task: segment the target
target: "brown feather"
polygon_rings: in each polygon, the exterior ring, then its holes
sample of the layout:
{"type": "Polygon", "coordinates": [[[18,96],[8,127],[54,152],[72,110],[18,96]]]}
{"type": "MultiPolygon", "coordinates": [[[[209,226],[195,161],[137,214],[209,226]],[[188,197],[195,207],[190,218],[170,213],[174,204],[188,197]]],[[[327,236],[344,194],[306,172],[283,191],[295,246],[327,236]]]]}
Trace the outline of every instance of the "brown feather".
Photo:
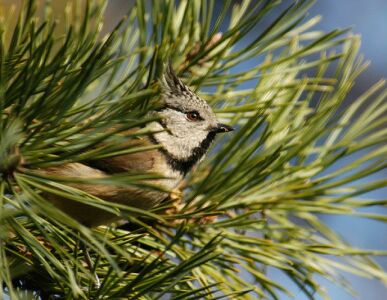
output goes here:
{"type": "MultiPolygon", "coordinates": [[[[86,179],[105,178],[112,174],[127,172],[134,173],[142,173],[149,172],[162,174],[168,176],[174,174],[166,174],[165,170],[167,167],[165,159],[161,153],[157,150],[150,150],[148,151],[140,152],[111,157],[85,163],[70,163],[59,166],[42,169],[39,171],[46,175],[50,175],[73,179],[86,179]]],[[[128,186],[126,187],[102,184],[67,183],[67,185],[76,188],[101,199],[142,209],[147,210],[155,206],[167,197],[168,193],[156,190],[144,189],[128,186]]],[[[100,209],[72,200],[46,193],[45,198],[66,213],[87,226],[95,226],[109,223],[120,218],[101,209],[100,209]]],[[[182,178],[178,175],[174,179],[165,179],[149,180],[144,183],[158,185],[164,189],[172,189],[176,187],[182,178]]],[[[143,145],[151,145],[147,139],[142,138],[125,142],[129,147],[129,144],[143,145]]]]}

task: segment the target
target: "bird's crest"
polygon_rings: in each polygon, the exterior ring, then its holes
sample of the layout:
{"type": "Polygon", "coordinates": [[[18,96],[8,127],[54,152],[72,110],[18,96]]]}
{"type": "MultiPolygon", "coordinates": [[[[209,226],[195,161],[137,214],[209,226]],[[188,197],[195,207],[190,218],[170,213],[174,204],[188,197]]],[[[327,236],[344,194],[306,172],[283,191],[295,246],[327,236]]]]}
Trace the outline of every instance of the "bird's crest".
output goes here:
{"type": "Polygon", "coordinates": [[[178,77],[172,66],[172,64],[170,61],[165,67],[165,69],[161,79],[162,89],[163,87],[163,93],[168,94],[176,95],[180,95],[184,93],[188,93],[192,94],[192,93],[189,89],[178,77]]]}

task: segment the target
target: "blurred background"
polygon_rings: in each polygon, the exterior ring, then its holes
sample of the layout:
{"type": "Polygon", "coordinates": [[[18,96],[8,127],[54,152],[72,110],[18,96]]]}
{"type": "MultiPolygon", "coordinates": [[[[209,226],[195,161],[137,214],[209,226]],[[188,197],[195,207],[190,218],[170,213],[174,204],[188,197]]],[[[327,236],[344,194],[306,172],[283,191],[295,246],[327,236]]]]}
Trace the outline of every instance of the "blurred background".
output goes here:
{"type": "MultiPolygon", "coordinates": [[[[318,0],[310,12],[309,16],[322,15],[322,20],[315,28],[328,31],[337,28],[352,28],[353,33],[361,35],[362,39],[361,53],[364,54],[365,59],[371,61],[371,65],[358,79],[354,88],[347,101],[350,102],[355,99],[365,91],[374,83],[383,78],[387,78],[387,0],[342,0],[338,1],[332,0],[318,0]]],[[[334,216],[321,216],[328,224],[343,236],[352,245],[362,248],[387,250],[387,223],[350,217],[334,216]]],[[[387,300],[387,287],[375,280],[370,280],[350,275],[344,275],[358,293],[357,299],[364,300],[387,300]]],[[[126,12],[133,1],[129,0],[109,0],[106,12],[106,23],[103,31],[108,32],[126,12]]],[[[321,283],[326,286],[328,294],[335,300],[347,300],[354,299],[354,297],[332,283],[321,279],[321,283]]],[[[270,269],[269,274],[272,278],[289,287],[295,295],[295,299],[299,300],[308,299],[290,281],[278,271],[270,269]]],[[[0,0],[0,10],[6,14],[12,4],[20,5],[20,0],[0,0]]],[[[364,196],[376,199],[385,199],[387,194],[387,188],[371,192],[364,196]]],[[[387,178],[387,169],[371,176],[368,180],[379,178],[387,178]]],[[[387,208],[374,208],[367,211],[387,215],[387,208]]],[[[65,1],[51,1],[58,10],[63,9],[65,1]]],[[[387,271],[387,258],[375,258],[387,271]]],[[[338,168],[346,163],[342,161],[334,167],[338,168]]],[[[294,1],[286,1],[283,3],[285,7],[294,1]]],[[[216,1],[218,7],[222,6],[222,0],[216,1]]],[[[282,295],[281,300],[289,299],[286,295],[282,295]]],[[[363,179],[362,183],[367,182],[363,179]]]]}

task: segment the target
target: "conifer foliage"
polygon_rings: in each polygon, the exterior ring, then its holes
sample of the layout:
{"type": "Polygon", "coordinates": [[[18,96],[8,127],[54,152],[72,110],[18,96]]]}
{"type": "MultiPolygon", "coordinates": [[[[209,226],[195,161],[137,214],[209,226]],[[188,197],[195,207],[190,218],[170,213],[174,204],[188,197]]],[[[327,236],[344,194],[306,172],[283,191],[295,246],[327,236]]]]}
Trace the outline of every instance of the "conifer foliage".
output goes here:
{"type": "MultiPolygon", "coordinates": [[[[364,212],[363,208],[386,205],[386,200],[370,200],[362,194],[387,186],[382,177],[362,185],[359,181],[386,168],[386,133],[387,90],[382,80],[357,99],[347,99],[356,79],[367,65],[358,54],[360,39],[346,30],[320,31],[313,29],[319,18],[306,15],[314,1],[300,0],[285,7],[277,1],[223,1],[220,10],[215,0],[162,0],[154,1],[138,0],[128,7],[128,13],[106,37],[101,32],[106,1],[69,1],[63,13],[53,10],[49,2],[29,0],[19,9],[8,11],[0,20],[0,212],[0,298],[57,299],[280,299],[281,295],[295,293],[267,273],[274,268],[289,278],[310,299],[329,296],[317,278],[321,276],[350,290],[341,272],[348,272],[387,283],[387,274],[372,258],[387,252],[353,247],[323,221],[323,215],[344,215],[386,222],[386,216],[364,212]],[[151,121],[146,112],[157,104],[159,92],[157,82],[164,65],[170,60],[180,77],[210,103],[220,120],[235,127],[235,132],[223,138],[200,165],[184,182],[179,193],[172,193],[170,199],[149,212],[107,202],[70,187],[67,183],[85,180],[42,175],[39,170],[52,166],[148,150],[138,146],[123,146],[122,138],[131,139],[150,133],[143,129],[132,131],[151,121]],[[93,228],[83,226],[56,208],[44,198],[48,191],[71,201],[78,201],[121,215],[130,222],[123,227],[115,224],[93,228]]],[[[145,188],[143,180],[155,178],[156,174],[121,174],[107,177],[102,183],[114,185],[132,185],[145,188]]]]}

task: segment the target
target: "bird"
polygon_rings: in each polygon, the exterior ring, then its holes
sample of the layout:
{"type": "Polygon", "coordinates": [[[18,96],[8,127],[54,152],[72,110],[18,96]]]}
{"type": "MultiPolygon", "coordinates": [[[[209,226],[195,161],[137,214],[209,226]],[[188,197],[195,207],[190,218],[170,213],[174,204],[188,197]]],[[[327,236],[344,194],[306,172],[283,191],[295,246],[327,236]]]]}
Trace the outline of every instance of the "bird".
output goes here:
{"type": "MultiPolygon", "coordinates": [[[[166,191],[175,189],[192,169],[205,158],[206,153],[218,134],[233,131],[231,126],[220,123],[212,109],[207,102],[190,89],[176,74],[171,64],[168,64],[158,80],[161,90],[160,97],[161,107],[147,114],[158,118],[146,125],[152,133],[134,142],[138,145],[159,145],[158,148],[142,152],[121,155],[85,162],[73,162],[40,170],[43,174],[58,176],[65,178],[88,179],[102,179],[111,175],[129,172],[149,172],[162,175],[163,179],[153,179],[148,182],[160,187],[160,189],[142,189],[134,187],[86,183],[66,183],[70,186],[106,201],[122,204],[144,210],[152,209],[168,197],[169,193],[166,191]]],[[[46,193],[44,197],[61,210],[84,225],[91,227],[108,224],[117,221],[120,217],[102,209],[52,194],[46,193]]],[[[128,145],[134,141],[127,141],[128,145]]]]}

